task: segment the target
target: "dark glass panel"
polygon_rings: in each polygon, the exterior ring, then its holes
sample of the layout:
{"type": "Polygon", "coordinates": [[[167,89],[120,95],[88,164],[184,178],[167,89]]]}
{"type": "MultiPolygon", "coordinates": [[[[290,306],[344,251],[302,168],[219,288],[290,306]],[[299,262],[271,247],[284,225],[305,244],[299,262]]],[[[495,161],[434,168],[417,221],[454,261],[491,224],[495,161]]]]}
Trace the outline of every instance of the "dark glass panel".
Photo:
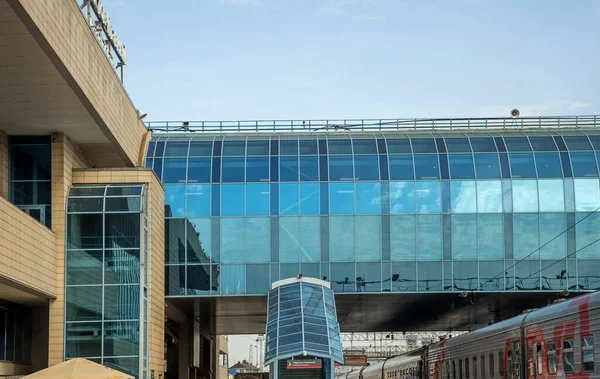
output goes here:
{"type": "Polygon", "coordinates": [[[328,183],[320,183],[320,214],[323,215],[328,215],[329,213],[329,187],[328,183]]]}
{"type": "Polygon", "coordinates": [[[269,157],[248,157],[246,161],[246,182],[250,183],[253,182],[269,182],[269,157]]]}
{"type": "Polygon", "coordinates": [[[160,181],[161,179],[162,181],[162,173],[163,159],[161,158],[159,159],[154,159],[153,170],[160,181]]]}
{"type": "Polygon", "coordinates": [[[439,153],[447,153],[446,147],[443,138],[436,138],[435,140],[437,148],[439,153]]]}
{"type": "Polygon", "coordinates": [[[474,152],[496,152],[497,150],[493,138],[489,137],[471,137],[470,140],[471,145],[474,152]]]}
{"type": "Polygon", "coordinates": [[[187,265],[187,288],[186,295],[209,295],[212,289],[211,280],[211,265],[187,265]]]}
{"type": "Polygon", "coordinates": [[[105,248],[140,248],[140,233],[141,235],[140,215],[136,213],[130,214],[105,214],[105,248]]]}
{"type": "Polygon", "coordinates": [[[245,156],[246,142],[247,141],[229,141],[225,140],[224,142],[223,140],[223,156],[245,156]]]}
{"type": "Polygon", "coordinates": [[[437,151],[434,140],[433,138],[411,138],[412,148],[414,153],[437,153],[437,151]]]}
{"type": "Polygon", "coordinates": [[[392,264],[392,292],[412,292],[416,291],[417,287],[416,277],[416,266],[415,262],[398,262],[392,264]]]}
{"type": "Polygon", "coordinates": [[[267,140],[248,140],[247,143],[247,156],[263,155],[268,156],[269,154],[269,141],[267,140]]]}
{"type": "Polygon", "coordinates": [[[108,186],[106,192],[106,196],[137,196],[141,195],[142,191],[142,186],[108,186]]]}
{"type": "Polygon", "coordinates": [[[330,263],[331,269],[331,282],[333,291],[337,293],[344,292],[354,292],[355,288],[355,270],[354,263],[330,263]]]}
{"type": "Polygon", "coordinates": [[[595,259],[593,260],[590,259],[582,260],[581,259],[577,261],[578,271],[578,288],[584,290],[596,290],[600,289],[600,260],[595,259]]]}
{"type": "Polygon", "coordinates": [[[156,142],[154,141],[150,141],[147,148],[146,155],[147,158],[150,158],[154,156],[154,152],[156,147],[156,142]]]}
{"type": "Polygon", "coordinates": [[[350,139],[328,139],[328,150],[330,155],[339,154],[352,154],[352,148],[350,139]]]}
{"type": "MultiPolygon", "coordinates": [[[[558,261],[554,260],[550,261],[541,260],[541,266],[542,270],[541,275],[541,282],[542,290],[549,291],[551,290],[556,291],[566,290],[568,283],[567,284],[568,277],[566,268],[567,264],[564,260],[558,261]]],[[[599,276],[595,276],[595,280],[600,278],[599,276]]],[[[596,280],[596,284],[600,283],[600,281],[596,280]]],[[[594,270],[598,270],[597,266],[594,270]]],[[[595,275],[599,272],[595,271],[595,275]]],[[[581,277],[581,270],[580,272],[580,279],[581,277]]]]}
{"type": "Polygon", "coordinates": [[[323,139],[319,139],[318,142],[319,150],[319,154],[322,155],[326,155],[327,153],[327,140],[323,139]]]}
{"type": "Polygon", "coordinates": [[[211,187],[211,216],[220,216],[220,185],[214,183],[211,187]]]}
{"type": "Polygon", "coordinates": [[[279,180],[279,157],[271,157],[270,160],[270,181],[273,182],[278,182],[279,180]]]}
{"type": "Polygon", "coordinates": [[[534,164],[533,153],[509,153],[510,161],[510,165],[512,176],[512,178],[536,178],[536,173],[534,164]]]}
{"type": "Polygon", "coordinates": [[[536,259],[534,260],[525,260],[515,263],[515,289],[521,291],[534,291],[540,289],[540,261],[536,259]]]}
{"type": "Polygon", "coordinates": [[[189,141],[167,141],[164,157],[187,157],[189,145],[189,141]]]}
{"type": "Polygon", "coordinates": [[[538,137],[529,137],[529,139],[534,151],[557,151],[556,144],[551,136],[540,136],[538,137]]]}
{"type": "Polygon", "coordinates": [[[439,179],[438,160],[437,154],[424,154],[420,155],[414,155],[416,179],[439,179]]]}
{"type": "Polygon", "coordinates": [[[9,158],[10,164],[10,180],[50,180],[51,176],[51,159],[50,144],[36,145],[19,145],[13,144],[14,138],[10,138],[10,154],[9,158]]]}
{"type": "Polygon", "coordinates": [[[210,183],[211,165],[211,158],[189,158],[188,163],[188,175],[187,179],[188,183],[210,183]]]}
{"type": "Polygon", "coordinates": [[[354,154],[377,154],[377,150],[376,141],[373,139],[353,139],[353,150],[354,154]]]}
{"type": "Polygon", "coordinates": [[[187,231],[187,263],[210,263],[210,250],[211,244],[210,240],[211,234],[210,218],[198,218],[194,219],[186,219],[185,224],[187,231]]]}
{"type": "Polygon", "coordinates": [[[162,182],[165,183],[181,183],[185,182],[186,178],[186,172],[187,158],[164,158],[164,166],[162,182]]]}
{"type": "Polygon", "coordinates": [[[473,164],[473,158],[472,154],[449,154],[450,172],[452,179],[474,179],[475,177],[474,169],[473,164]]]}
{"type": "Polygon", "coordinates": [[[263,295],[269,291],[271,282],[270,277],[270,273],[269,264],[248,264],[246,272],[247,277],[246,280],[246,294],[258,294],[263,295]]]}
{"type": "Polygon", "coordinates": [[[88,249],[101,248],[103,240],[103,214],[68,214],[67,231],[67,248],[72,249],[88,249]]]}
{"type": "Polygon", "coordinates": [[[504,261],[479,261],[479,289],[486,291],[503,291],[505,287],[504,286],[504,261]]]}
{"type": "Polygon", "coordinates": [[[300,181],[318,181],[319,177],[318,176],[318,160],[317,156],[300,156],[300,181]]]}
{"type": "Polygon", "coordinates": [[[281,156],[280,159],[280,182],[298,182],[299,178],[299,173],[298,156],[281,156]]]}
{"type": "Polygon", "coordinates": [[[317,150],[317,140],[300,140],[299,143],[299,153],[301,156],[306,154],[307,155],[315,155],[318,153],[317,150]]]}
{"type": "Polygon", "coordinates": [[[463,262],[454,262],[453,267],[454,289],[461,291],[478,290],[478,263],[475,261],[465,261],[463,262]]]}
{"type": "Polygon", "coordinates": [[[498,154],[494,153],[474,154],[475,167],[476,171],[476,175],[477,179],[493,179],[501,177],[500,172],[500,167],[499,163],[498,154]]]}
{"type": "Polygon", "coordinates": [[[494,137],[494,140],[496,144],[497,148],[499,152],[506,152],[507,150],[504,141],[502,137],[494,137]]]}
{"type": "Polygon", "coordinates": [[[447,149],[448,153],[460,153],[471,152],[471,147],[468,138],[445,138],[445,142],[447,149]]]}
{"type": "Polygon", "coordinates": [[[245,157],[239,157],[234,158],[222,158],[222,175],[221,182],[236,182],[240,183],[244,182],[245,166],[245,157]]]}
{"type": "Polygon", "coordinates": [[[500,163],[502,178],[509,178],[511,177],[510,172],[510,168],[509,164],[508,155],[507,153],[500,153],[499,155],[500,159],[500,163]]]}
{"type": "Polygon", "coordinates": [[[278,156],[279,154],[279,142],[278,137],[272,137],[270,141],[270,152],[272,156],[278,156]]]}
{"type": "Polygon", "coordinates": [[[558,153],[537,153],[536,151],[535,155],[536,165],[538,176],[540,178],[558,178],[562,177],[562,172],[561,167],[560,158],[558,153]]]}
{"type": "Polygon", "coordinates": [[[274,183],[273,183],[271,184],[270,185],[270,215],[273,216],[277,216],[279,213],[279,188],[278,184],[274,183]]]}
{"type": "Polygon", "coordinates": [[[139,357],[108,357],[104,359],[104,365],[114,369],[132,376],[138,376],[139,372],[139,357]]]}
{"type": "Polygon", "coordinates": [[[155,152],[154,157],[158,157],[162,158],[164,154],[165,144],[166,143],[162,141],[158,141],[160,142],[157,142],[155,152]]]}
{"type": "Polygon", "coordinates": [[[50,204],[51,200],[51,182],[47,181],[42,182],[11,182],[10,189],[11,202],[17,205],[31,205],[50,204]]]}
{"type": "Polygon", "coordinates": [[[85,323],[66,323],[65,359],[81,357],[98,357],[102,356],[102,322],[87,322],[85,323]]]}
{"type": "Polygon", "coordinates": [[[442,262],[418,262],[418,291],[442,291],[442,262]]]}
{"type": "Polygon", "coordinates": [[[208,157],[212,155],[212,150],[213,146],[212,141],[191,141],[190,146],[189,155],[190,157],[197,156],[204,156],[208,157]]]}
{"type": "Polygon", "coordinates": [[[135,356],[139,355],[140,348],[139,343],[139,322],[135,321],[130,321],[124,322],[121,321],[117,322],[104,322],[104,349],[103,351],[105,356],[135,356]]]}
{"type": "Polygon", "coordinates": [[[588,139],[587,136],[563,136],[565,142],[567,147],[571,151],[578,151],[576,150],[584,151],[591,150],[592,148],[588,139]]]}
{"type": "Polygon", "coordinates": [[[379,180],[379,172],[378,159],[377,155],[368,155],[358,156],[354,155],[355,175],[355,180],[379,180]]]}
{"type": "Polygon", "coordinates": [[[570,160],[569,153],[565,152],[561,152],[560,154],[561,162],[563,173],[565,178],[569,177],[573,177],[572,169],[570,160]]]}
{"type": "Polygon", "coordinates": [[[282,139],[281,141],[280,139],[280,155],[298,155],[298,141],[297,139],[289,140],[282,139]]]}
{"type": "Polygon", "coordinates": [[[379,165],[381,173],[380,172],[381,178],[381,180],[389,180],[389,175],[388,164],[387,155],[379,155],[379,165]]]}
{"type": "Polygon", "coordinates": [[[389,160],[390,180],[414,180],[413,155],[405,154],[407,155],[393,155],[389,156],[389,160]]]}
{"type": "Polygon", "coordinates": [[[573,171],[573,177],[598,177],[598,173],[595,156],[594,152],[571,152],[570,155],[573,171]]]}
{"type": "Polygon", "coordinates": [[[387,152],[386,142],[385,139],[378,139],[377,141],[377,145],[379,154],[386,154],[387,152]]]}
{"type": "Polygon", "coordinates": [[[553,138],[560,152],[561,151],[567,151],[566,145],[564,141],[561,136],[553,136],[553,138]]]}
{"type": "Polygon", "coordinates": [[[400,154],[404,153],[411,154],[412,152],[410,141],[409,139],[386,139],[387,148],[388,154],[400,154]]]}
{"type": "Polygon", "coordinates": [[[600,135],[587,135],[587,136],[590,140],[594,149],[596,150],[600,150],[600,135]]]}
{"type": "Polygon", "coordinates": [[[113,198],[105,198],[105,212],[141,212],[141,197],[115,197],[113,198]]]}
{"type": "Polygon", "coordinates": [[[166,296],[174,296],[185,295],[186,292],[185,287],[185,274],[186,266],[182,265],[178,266],[166,266],[165,269],[166,296]]]}
{"type": "Polygon", "coordinates": [[[103,212],[103,198],[77,198],[69,197],[67,207],[67,212],[71,212],[76,213],[84,212],[88,213],[95,212],[103,212]]]}
{"type": "Polygon", "coordinates": [[[185,263],[185,227],[186,219],[165,219],[165,249],[166,263],[185,263]]]}
{"type": "Polygon", "coordinates": [[[89,321],[102,320],[103,313],[102,306],[102,286],[75,286],[75,287],[66,287],[66,321],[89,321]]]}
{"type": "Polygon", "coordinates": [[[95,284],[102,285],[102,280],[103,254],[102,250],[85,250],[75,251],[67,250],[66,269],[66,275],[67,285],[88,285],[95,284]]]}
{"type": "Polygon", "coordinates": [[[212,182],[215,183],[220,183],[221,179],[221,158],[216,158],[216,157],[212,159],[212,182]]]}
{"type": "Polygon", "coordinates": [[[283,263],[281,264],[280,265],[280,273],[281,279],[284,279],[297,277],[300,272],[300,270],[299,263],[283,263]]]}
{"type": "Polygon", "coordinates": [[[450,179],[450,174],[448,164],[448,155],[446,154],[439,154],[438,156],[439,160],[439,164],[440,168],[441,176],[442,179],[450,179]]]}
{"type": "Polygon", "coordinates": [[[110,285],[108,286],[104,286],[104,320],[134,320],[139,319],[140,289],[140,285],[110,285]]]}
{"type": "Polygon", "coordinates": [[[352,156],[333,156],[329,155],[329,167],[330,179],[331,181],[350,180],[354,177],[353,168],[353,161],[352,156]]]}
{"type": "Polygon", "coordinates": [[[80,196],[87,197],[104,196],[105,190],[105,186],[85,187],[81,187],[75,186],[70,188],[69,195],[67,196],[71,197],[80,196]]]}
{"type": "Polygon", "coordinates": [[[531,151],[531,147],[527,138],[528,137],[504,137],[504,141],[509,152],[526,152],[531,151]]]}

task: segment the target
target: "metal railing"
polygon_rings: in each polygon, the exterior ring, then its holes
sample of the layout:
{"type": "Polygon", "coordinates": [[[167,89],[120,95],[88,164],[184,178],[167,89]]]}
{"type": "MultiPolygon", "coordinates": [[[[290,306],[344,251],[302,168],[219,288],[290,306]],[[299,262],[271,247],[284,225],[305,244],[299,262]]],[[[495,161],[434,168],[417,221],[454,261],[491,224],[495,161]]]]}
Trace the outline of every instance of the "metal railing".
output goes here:
{"type": "Polygon", "coordinates": [[[431,119],[374,119],[352,120],[266,120],[244,121],[157,121],[145,122],[148,130],[158,132],[177,132],[181,133],[196,132],[218,133],[223,132],[320,132],[343,131],[359,131],[374,132],[378,131],[439,130],[450,130],[457,129],[461,130],[478,129],[524,129],[600,127],[600,116],[594,115],[584,115],[580,116],[553,116],[506,118],[453,118],[431,119]]]}

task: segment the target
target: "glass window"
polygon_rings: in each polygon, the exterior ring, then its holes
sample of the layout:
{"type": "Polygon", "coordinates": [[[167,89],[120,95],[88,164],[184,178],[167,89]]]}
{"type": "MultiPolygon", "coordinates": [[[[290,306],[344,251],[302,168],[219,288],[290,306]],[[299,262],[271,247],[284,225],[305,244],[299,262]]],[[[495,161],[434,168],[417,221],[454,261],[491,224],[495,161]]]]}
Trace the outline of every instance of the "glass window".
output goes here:
{"type": "Polygon", "coordinates": [[[439,179],[439,169],[438,158],[437,154],[422,154],[414,156],[415,171],[416,175],[416,179],[439,179]]]}
{"type": "Polygon", "coordinates": [[[377,150],[376,143],[374,139],[356,139],[356,138],[352,140],[353,144],[353,150],[354,154],[377,154],[377,150]]]}
{"type": "Polygon", "coordinates": [[[245,290],[245,265],[221,265],[219,273],[219,285],[221,294],[244,294],[245,290]]]}
{"type": "Polygon", "coordinates": [[[280,154],[283,155],[298,155],[298,140],[296,139],[287,140],[283,138],[280,142],[280,154]]]}
{"type": "Polygon", "coordinates": [[[317,140],[300,140],[299,143],[299,154],[300,156],[305,155],[316,155],[317,153],[317,140]]]}
{"type": "Polygon", "coordinates": [[[269,154],[269,141],[267,140],[248,140],[247,143],[247,151],[246,155],[251,156],[261,155],[268,156],[269,154]]]}
{"type": "Polygon", "coordinates": [[[355,180],[379,180],[379,168],[378,157],[375,155],[360,155],[354,156],[355,172],[355,180]]]}
{"type": "Polygon", "coordinates": [[[186,189],[184,185],[177,185],[173,186],[165,186],[164,188],[165,192],[164,196],[165,200],[165,217],[183,217],[185,214],[185,191],[186,189]]]}
{"type": "Polygon", "coordinates": [[[37,137],[24,137],[22,141],[18,141],[15,137],[10,137],[10,154],[9,158],[10,162],[10,180],[51,180],[51,152],[50,141],[44,137],[45,144],[34,144],[34,142],[43,142],[41,141],[32,141],[37,137]],[[19,144],[23,142],[27,144],[19,144]]]}
{"type": "Polygon", "coordinates": [[[416,229],[415,216],[391,216],[390,225],[390,237],[391,259],[394,260],[414,260],[416,257],[416,229]]]}
{"type": "Polygon", "coordinates": [[[576,213],[576,219],[578,223],[576,226],[576,241],[577,257],[578,259],[585,258],[596,258],[600,256],[600,243],[595,242],[600,238],[600,214],[596,213],[588,214],[590,213],[576,213]]]}
{"type": "Polygon", "coordinates": [[[531,147],[528,141],[527,137],[505,137],[504,139],[507,149],[509,152],[516,151],[531,151],[531,147]]]}
{"type": "Polygon", "coordinates": [[[318,174],[318,160],[317,156],[300,156],[300,181],[318,181],[319,177],[318,174]]]}
{"type": "Polygon", "coordinates": [[[140,347],[138,339],[139,331],[139,322],[135,321],[118,321],[114,322],[104,322],[104,349],[103,351],[105,356],[121,355],[132,356],[138,356],[140,347]]]}
{"type": "Polygon", "coordinates": [[[246,141],[224,141],[223,144],[223,156],[245,156],[246,141]]]}
{"type": "Polygon", "coordinates": [[[188,153],[189,141],[168,141],[166,145],[164,156],[166,157],[170,156],[183,157],[187,157],[188,153]]]}
{"type": "Polygon", "coordinates": [[[563,340],[563,357],[564,373],[571,373],[575,372],[574,352],[573,349],[573,341],[569,339],[570,340],[563,340]]]}
{"type": "Polygon", "coordinates": [[[501,181],[477,181],[477,211],[480,213],[502,213],[502,190],[501,181]]]}
{"type": "Polygon", "coordinates": [[[165,219],[165,247],[166,263],[185,263],[185,219],[165,219]]]}
{"type": "Polygon", "coordinates": [[[512,184],[513,204],[513,212],[538,212],[538,201],[536,201],[538,197],[537,190],[537,181],[531,180],[513,180],[512,184]]]}
{"type": "Polygon", "coordinates": [[[591,334],[582,338],[582,345],[583,369],[584,372],[594,372],[594,361],[595,363],[594,354],[594,338],[591,334]]]}
{"type": "Polygon", "coordinates": [[[189,154],[190,157],[197,156],[211,156],[212,154],[212,141],[191,141],[190,145],[189,154]]]}
{"type": "Polygon", "coordinates": [[[187,179],[188,183],[210,183],[211,167],[211,162],[210,158],[189,158],[188,165],[188,175],[187,179]]]}
{"type": "Polygon", "coordinates": [[[441,250],[442,241],[441,240],[442,235],[441,220],[441,215],[417,215],[417,260],[441,260],[442,255],[441,250]]]}
{"type": "Polygon", "coordinates": [[[536,174],[535,169],[533,155],[532,153],[509,153],[511,173],[513,178],[536,178],[536,174]]]}
{"type": "Polygon", "coordinates": [[[299,183],[281,183],[280,186],[280,215],[298,215],[299,211],[299,183]]]}
{"type": "Polygon", "coordinates": [[[299,247],[300,243],[299,238],[299,219],[296,217],[281,217],[279,220],[279,240],[280,262],[299,262],[299,247]]]}
{"type": "Polygon", "coordinates": [[[410,141],[409,139],[386,139],[386,142],[388,154],[400,154],[404,153],[411,154],[412,152],[410,141]]]}
{"type": "Polygon", "coordinates": [[[436,150],[435,142],[433,138],[411,138],[412,147],[414,153],[437,153],[437,148],[436,150]]]}
{"type": "Polygon", "coordinates": [[[477,204],[476,197],[476,188],[475,181],[451,181],[451,195],[452,213],[475,213],[477,204]]]}
{"type": "Polygon", "coordinates": [[[336,183],[332,182],[330,185],[330,214],[354,214],[354,183],[336,183]]]}
{"type": "Polygon", "coordinates": [[[414,180],[413,155],[392,155],[388,157],[389,163],[389,174],[391,180],[414,180]]]}
{"type": "MultiPolygon", "coordinates": [[[[185,220],[187,227],[187,259],[188,263],[208,263],[210,260],[210,253],[211,243],[210,242],[211,232],[210,218],[196,218],[194,219],[187,219],[185,220]]],[[[175,245],[176,249],[179,246],[175,245]]]]}
{"type": "Polygon", "coordinates": [[[574,177],[598,177],[598,173],[595,156],[594,152],[571,152],[570,154],[572,165],[573,173],[574,177]]]}
{"type": "Polygon", "coordinates": [[[358,263],[356,266],[356,292],[381,292],[381,284],[382,280],[381,271],[381,262],[375,263],[358,263]]]}
{"type": "Polygon", "coordinates": [[[103,288],[104,294],[104,309],[103,316],[105,320],[114,320],[125,319],[134,320],[139,318],[140,289],[139,285],[108,285],[103,288]]]}
{"type": "Polygon", "coordinates": [[[570,151],[581,150],[591,150],[591,146],[587,137],[588,136],[563,136],[566,145],[570,151]]]}
{"type": "Polygon", "coordinates": [[[500,170],[498,156],[497,154],[490,153],[486,154],[474,154],[474,157],[476,173],[478,179],[489,179],[500,178],[500,170]]]}
{"type": "Polygon", "coordinates": [[[504,255],[503,243],[504,239],[503,228],[503,215],[499,214],[479,214],[477,217],[478,221],[477,226],[477,239],[480,259],[501,259],[504,255]]]}
{"type": "Polygon", "coordinates": [[[263,295],[269,291],[271,282],[269,276],[269,264],[254,264],[252,265],[247,265],[246,276],[246,294],[256,294],[263,295]]]}
{"type": "Polygon", "coordinates": [[[320,262],[320,217],[300,217],[300,239],[299,237],[300,245],[300,258],[302,262],[320,262]]]}
{"type": "Polygon", "coordinates": [[[329,239],[330,261],[353,261],[355,248],[354,239],[354,224],[355,216],[330,216],[330,230],[329,239]]]}
{"type": "Polygon", "coordinates": [[[355,228],[355,239],[356,261],[381,261],[381,233],[380,216],[356,216],[355,223],[361,227],[355,228]]]}
{"type": "Polygon", "coordinates": [[[221,262],[226,263],[242,263],[245,259],[245,225],[243,218],[227,218],[223,217],[221,220],[221,230],[228,232],[226,233],[221,233],[221,262]]]}
{"type": "Polygon", "coordinates": [[[164,161],[164,168],[163,172],[162,183],[184,183],[186,180],[186,169],[187,159],[183,158],[165,158],[164,161]]]}
{"type": "Polygon", "coordinates": [[[390,191],[389,195],[390,199],[390,210],[392,214],[415,214],[415,182],[389,182],[390,191]]]}
{"type": "Polygon", "coordinates": [[[450,153],[456,153],[471,152],[471,148],[469,142],[467,138],[445,138],[445,142],[447,150],[450,153]]]}
{"type": "Polygon", "coordinates": [[[416,182],[416,205],[417,213],[441,213],[441,207],[440,182],[416,182]]]}
{"type": "Polygon", "coordinates": [[[246,182],[269,182],[269,157],[246,157],[246,182]]]}
{"type": "Polygon", "coordinates": [[[66,262],[67,268],[67,285],[79,285],[102,284],[103,252],[100,250],[85,250],[73,251],[67,250],[67,258],[66,262]]]}
{"type": "Polygon", "coordinates": [[[331,181],[352,180],[354,176],[353,169],[353,163],[352,156],[329,156],[329,173],[331,181]]]}
{"type": "Polygon", "coordinates": [[[329,154],[352,154],[352,150],[351,141],[350,139],[328,139],[329,154]]]}
{"type": "Polygon", "coordinates": [[[442,262],[418,262],[418,291],[442,291],[442,262]]]}
{"type": "Polygon", "coordinates": [[[538,246],[539,248],[538,215],[536,214],[514,214],[513,229],[513,247],[515,259],[522,259],[528,257],[532,259],[538,259],[539,255],[538,246]]]}
{"type": "Polygon", "coordinates": [[[497,152],[496,147],[494,142],[492,138],[490,137],[474,137],[476,138],[471,137],[470,140],[471,145],[474,152],[497,152]]]}
{"type": "Polygon", "coordinates": [[[240,183],[244,182],[245,162],[245,158],[241,157],[237,157],[233,158],[222,158],[222,182],[236,182],[240,183]]]}
{"type": "Polygon", "coordinates": [[[557,149],[554,141],[551,136],[540,136],[536,137],[529,137],[529,139],[534,151],[557,151],[557,149]]]}
{"type": "Polygon", "coordinates": [[[102,357],[102,322],[86,322],[84,323],[66,323],[65,359],[80,357],[102,357]]]}
{"type": "Polygon", "coordinates": [[[564,204],[563,179],[556,179],[554,180],[542,180],[538,181],[539,203],[539,212],[564,212],[565,206],[564,204]]]}
{"type": "Polygon", "coordinates": [[[280,181],[285,182],[297,182],[299,179],[299,175],[298,156],[281,156],[280,159],[280,181]]]}
{"type": "Polygon", "coordinates": [[[504,260],[479,260],[479,290],[490,291],[502,291],[505,289],[504,280],[504,260]]]}
{"type": "Polygon", "coordinates": [[[189,217],[204,216],[210,216],[210,185],[187,185],[187,211],[186,215],[189,217]]]}
{"type": "Polygon", "coordinates": [[[258,216],[269,215],[269,184],[246,184],[246,216],[258,216]]]}
{"type": "Polygon", "coordinates": [[[244,184],[228,184],[221,186],[221,209],[221,216],[244,216],[244,184]]]}
{"type": "Polygon", "coordinates": [[[451,177],[453,179],[474,179],[475,177],[473,163],[473,158],[472,154],[449,154],[449,158],[451,177]]]}
{"type": "Polygon", "coordinates": [[[246,218],[246,232],[250,238],[246,238],[246,262],[269,262],[270,258],[269,246],[270,242],[270,238],[269,227],[270,221],[268,217],[263,218],[256,217],[246,218]]]}
{"type": "Polygon", "coordinates": [[[474,232],[477,230],[477,215],[452,215],[452,240],[453,258],[456,260],[477,259],[477,240],[474,232]]]}
{"type": "Polygon", "coordinates": [[[560,158],[558,153],[535,153],[535,157],[538,176],[540,178],[562,178],[562,172],[560,158]]]}
{"type": "Polygon", "coordinates": [[[575,191],[575,195],[576,211],[595,211],[600,205],[600,190],[599,183],[598,179],[575,179],[574,182],[575,191]]]}
{"type": "Polygon", "coordinates": [[[380,204],[381,192],[380,187],[380,183],[374,183],[356,183],[356,214],[379,214],[381,209],[380,204]]]}
{"type": "Polygon", "coordinates": [[[315,183],[300,183],[300,215],[319,215],[319,184],[315,183]]]}
{"type": "Polygon", "coordinates": [[[355,288],[354,280],[355,278],[355,263],[331,263],[331,282],[332,288],[336,293],[341,292],[354,292],[355,288]]]}
{"type": "Polygon", "coordinates": [[[556,374],[557,370],[557,366],[555,342],[548,342],[547,345],[547,359],[548,373],[551,374],[556,374]]]}

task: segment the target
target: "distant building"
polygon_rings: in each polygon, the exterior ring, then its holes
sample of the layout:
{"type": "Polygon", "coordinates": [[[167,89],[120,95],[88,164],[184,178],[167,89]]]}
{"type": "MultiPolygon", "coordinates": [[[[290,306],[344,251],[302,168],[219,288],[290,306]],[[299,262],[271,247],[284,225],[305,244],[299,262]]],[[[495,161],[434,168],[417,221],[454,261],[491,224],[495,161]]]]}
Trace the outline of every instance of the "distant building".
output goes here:
{"type": "Polygon", "coordinates": [[[261,372],[260,368],[257,367],[253,365],[245,360],[241,361],[243,362],[239,362],[229,368],[229,372],[234,372],[234,374],[241,373],[256,373],[261,372]]]}

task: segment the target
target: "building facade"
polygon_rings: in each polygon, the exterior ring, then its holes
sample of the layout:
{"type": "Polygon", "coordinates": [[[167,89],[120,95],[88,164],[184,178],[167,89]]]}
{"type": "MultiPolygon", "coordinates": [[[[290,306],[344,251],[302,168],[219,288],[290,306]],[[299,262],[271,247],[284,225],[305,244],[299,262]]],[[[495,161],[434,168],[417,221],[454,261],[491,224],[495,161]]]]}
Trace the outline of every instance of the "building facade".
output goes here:
{"type": "Polygon", "coordinates": [[[330,281],[335,294],[366,293],[545,291],[586,291],[600,288],[600,216],[596,212],[600,206],[599,170],[600,137],[596,128],[560,128],[560,118],[545,126],[540,124],[529,128],[499,126],[452,130],[446,127],[425,132],[408,128],[375,132],[340,130],[325,132],[287,131],[258,134],[231,129],[218,133],[155,133],[146,156],[146,167],[153,169],[164,185],[166,208],[166,298],[197,296],[266,295],[271,282],[301,274],[330,281]]]}

